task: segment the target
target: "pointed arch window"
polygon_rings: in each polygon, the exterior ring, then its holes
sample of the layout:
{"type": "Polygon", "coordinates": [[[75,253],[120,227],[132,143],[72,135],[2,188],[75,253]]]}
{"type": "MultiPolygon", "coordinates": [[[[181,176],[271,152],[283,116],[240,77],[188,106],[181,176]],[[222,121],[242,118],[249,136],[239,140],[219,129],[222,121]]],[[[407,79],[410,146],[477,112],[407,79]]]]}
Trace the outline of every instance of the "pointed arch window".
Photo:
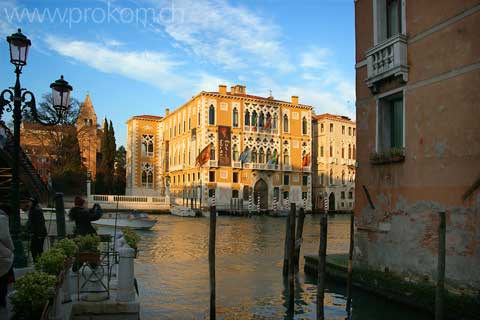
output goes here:
{"type": "Polygon", "coordinates": [[[266,154],[266,160],[267,164],[271,159],[272,161],[272,156],[271,151],[268,147],[266,154]]]}
{"type": "Polygon", "coordinates": [[[284,165],[288,165],[290,162],[289,158],[288,149],[285,149],[283,155],[283,163],[284,165]]]}
{"type": "Polygon", "coordinates": [[[341,157],[344,158],[345,156],[345,150],[344,146],[342,146],[341,153],[341,157]]]}
{"type": "Polygon", "coordinates": [[[151,135],[146,134],[142,135],[142,155],[146,157],[153,157],[154,149],[154,136],[152,135],[151,135]]]}
{"type": "Polygon", "coordinates": [[[306,117],[303,117],[302,122],[302,134],[305,135],[307,134],[308,126],[306,117]]]}
{"type": "Polygon", "coordinates": [[[245,126],[249,126],[250,124],[250,112],[248,110],[245,112],[245,116],[244,121],[245,126]]]}
{"type": "Polygon", "coordinates": [[[210,146],[210,160],[215,160],[215,156],[216,152],[215,151],[215,147],[213,143],[211,143],[210,146]]]}
{"type": "Polygon", "coordinates": [[[265,156],[263,148],[260,148],[259,153],[259,158],[258,162],[261,163],[265,163],[265,156]]]}
{"type": "Polygon", "coordinates": [[[277,129],[278,118],[277,114],[274,114],[273,118],[272,127],[273,129],[277,129]]]}
{"type": "Polygon", "coordinates": [[[235,127],[239,127],[239,119],[238,112],[237,108],[234,108],[233,111],[232,126],[235,127]]]}
{"type": "Polygon", "coordinates": [[[349,143],[348,148],[348,159],[351,159],[351,154],[352,156],[351,151],[351,146],[349,143]]]}
{"type": "Polygon", "coordinates": [[[215,125],[215,109],[213,105],[210,105],[209,110],[209,125],[215,125]]]}
{"type": "Polygon", "coordinates": [[[330,182],[329,180],[330,185],[333,185],[333,169],[330,169],[330,173],[329,178],[330,182]]]}
{"type": "Polygon", "coordinates": [[[259,127],[262,127],[263,129],[265,122],[265,117],[263,112],[260,112],[259,119],[259,127]]]}
{"type": "Polygon", "coordinates": [[[257,152],[256,148],[253,148],[251,155],[251,162],[253,163],[257,163],[257,152]]]}
{"type": "Polygon", "coordinates": [[[238,161],[239,159],[238,147],[235,143],[235,145],[233,145],[232,151],[232,155],[233,161],[238,161]]]}
{"type": "Polygon", "coordinates": [[[251,125],[254,127],[258,126],[257,125],[257,113],[258,112],[254,111],[252,113],[252,121],[251,125]]]}
{"type": "Polygon", "coordinates": [[[356,149],[354,144],[353,147],[353,153],[352,151],[353,155],[352,158],[355,159],[356,159],[356,149]]]}
{"type": "Polygon", "coordinates": [[[153,176],[154,178],[153,171],[153,165],[149,163],[143,163],[142,166],[142,186],[145,188],[153,188],[153,176]]]}
{"type": "Polygon", "coordinates": [[[289,122],[288,115],[286,114],[284,114],[283,121],[283,131],[285,132],[289,132],[289,122]]]}
{"type": "Polygon", "coordinates": [[[345,183],[345,172],[346,171],[342,170],[342,174],[341,178],[343,186],[345,183]]]}

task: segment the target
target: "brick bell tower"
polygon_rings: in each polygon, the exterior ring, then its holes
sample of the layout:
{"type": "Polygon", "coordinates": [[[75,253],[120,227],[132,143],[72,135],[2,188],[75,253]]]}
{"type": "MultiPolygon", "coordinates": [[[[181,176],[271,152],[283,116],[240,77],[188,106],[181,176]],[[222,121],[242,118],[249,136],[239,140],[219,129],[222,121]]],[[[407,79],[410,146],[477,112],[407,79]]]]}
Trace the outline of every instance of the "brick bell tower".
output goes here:
{"type": "Polygon", "coordinates": [[[82,162],[93,179],[95,179],[96,172],[97,146],[98,142],[97,137],[97,117],[88,92],[84,101],[80,108],[77,120],[77,133],[79,144],[82,160],[82,162]]]}

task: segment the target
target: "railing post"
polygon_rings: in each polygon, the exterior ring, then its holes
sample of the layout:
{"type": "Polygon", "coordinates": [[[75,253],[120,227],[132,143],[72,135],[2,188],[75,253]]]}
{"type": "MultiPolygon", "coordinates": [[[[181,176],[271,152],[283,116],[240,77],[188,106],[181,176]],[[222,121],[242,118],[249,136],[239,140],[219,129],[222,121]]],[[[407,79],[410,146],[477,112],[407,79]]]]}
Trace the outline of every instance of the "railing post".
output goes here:
{"type": "Polygon", "coordinates": [[[134,279],[134,262],[135,250],[129,247],[124,247],[118,248],[119,255],[118,278],[118,283],[117,296],[116,300],[119,302],[127,302],[135,300],[134,279]]]}

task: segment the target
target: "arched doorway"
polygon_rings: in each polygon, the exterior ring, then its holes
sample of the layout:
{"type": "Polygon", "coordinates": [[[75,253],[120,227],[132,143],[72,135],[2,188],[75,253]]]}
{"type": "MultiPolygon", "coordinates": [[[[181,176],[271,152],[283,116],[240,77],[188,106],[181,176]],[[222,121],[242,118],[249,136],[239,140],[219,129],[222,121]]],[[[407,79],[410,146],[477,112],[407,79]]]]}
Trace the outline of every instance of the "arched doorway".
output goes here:
{"type": "Polygon", "coordinates": [[[268,208],[268,187],[266,183],[263,179],[259,179],[256,183],[254,187],[254,203],[257,204],[258,198],[259,196],[260,198],[260,209],[263,210],[267,210],[268,208]]]}
{"type": "Polygon", "coordinates": [[[335,196],[333,192],[329,195],[329,211],[335,211],[335,196]]]}

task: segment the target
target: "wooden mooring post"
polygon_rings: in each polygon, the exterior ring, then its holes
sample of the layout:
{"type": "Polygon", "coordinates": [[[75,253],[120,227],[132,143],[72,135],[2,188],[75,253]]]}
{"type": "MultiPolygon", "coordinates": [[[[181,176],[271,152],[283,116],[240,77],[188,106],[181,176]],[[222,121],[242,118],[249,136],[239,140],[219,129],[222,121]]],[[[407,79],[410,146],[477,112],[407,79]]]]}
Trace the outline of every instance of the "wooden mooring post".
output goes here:
{"type": "Polygon", "coordinates": [[[435,320],[444,320],[444,293],[445,271],[446,245],[446,215],[444,211],[438,213],[439,215],[438,240],[438,249],[437,272],[437,282],[436,286],[435,307],[435,320]]]}
{"type": "Polygon", "coordinates": [[[288,303],[287,314],[293,318],[295,305],[294,301],[295,297],[295,289],[294,285],[295,275],[295,265],[294,261],[295,249],[295,235],[296,213],[296,207],[295,203],[292,203],[288,221],[288,234],[289,232],[288,241],[287,251],[288,261],[288,303]]]}
{"type": "Polygon", "coordinates": [[[289,240],[290,234],[289,230],[290,224],[291,215],[290,212],[286,219],[285,232],[284,251],[284,256],[283,269],[282,273],[284,277],[288,275],[288,249],[290,238],[289,240]]]}
{"type": "Polygon", "coordinates": [[[351,310],[352,292],[351,294],[352,287],[352,283],[353,261],[354,239],[354,214],[352,211],[350,218],[350,236],[349,255],[348,264],[347,285],[347,300],[346,309],[349,319],[350,317],[351,310]]]}
{"type": "Polygon", "coordinates": [[[294,260],[295,270],[299,271],[299,265],[301,246],[303,239],[302,240],[303,234],[303,229],[305,217],[305,210],[304,208],[300,208],[296,228],[297,226],[296,232],[295,251],[294,260]]]}
{"type": "Polygon", "coordinates": [[[210,219],[209,242],[209,268],[210,290],[210,320],[216,320],[216,294],[215,271],[215,252],[216,230],[216,207],[214,202],[210,208],[210,219]]]}
{"type": "Polygon", "coordinates": [[[326,212],[321,215],[320,222],[320,237],[319,254],[318,267],[317,290],[317,320],[324,320],[324,300],[325,278],[326,252],[327,244],[327,229],[328,225],[327,218],[327,214],[326,212]]]}

